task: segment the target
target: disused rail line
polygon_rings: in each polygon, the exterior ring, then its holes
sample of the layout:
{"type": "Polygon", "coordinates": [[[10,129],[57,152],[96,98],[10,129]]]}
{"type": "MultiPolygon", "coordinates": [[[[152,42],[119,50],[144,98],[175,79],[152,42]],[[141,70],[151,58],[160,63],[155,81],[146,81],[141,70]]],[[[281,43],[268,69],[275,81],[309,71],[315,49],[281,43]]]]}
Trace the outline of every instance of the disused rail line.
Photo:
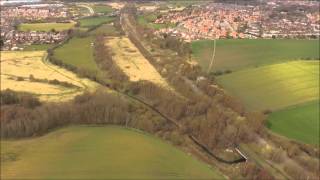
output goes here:
{"type": "MultiPolygon", "coordinates": [[[[205,145],[198,140],[195,136],[189,133],[187,133],[188,138],[207,154],[211,157],[212,157],[218,161],[227,164],[233,164],[245,162],[247,161],[247,157],[243,156],[243,154],[242,153],[238,153],[241,157],[241,158],[233,160],[226,160],[216,155],[205,145]]],[[[182,127],[182,125],[180,124],[175,120],[167,116],[161,112],[156,108],[144,101],[139,98],[128,94],[114,89],[117,92],[129,98],[139,102],[140,103],[146,106],[150,109],[155,112],[169,122],[173,124],[178,128],[181,129],[182,127]]]]}
{"type": "MultiPolygon", "coordinates": [[[[205,145],[198,140],[195,136],[191,134],[187,134],[188,138],[194,143],[211,157],[212,157],[218,161],[223,163],[230,164],[234,164],[243,162],[247,161],[247,157],[243,156],[243,153],[240,153],[236,152],[241,156],[241,158],[233,160],[226,160],[216,155],[205,145]]],[[[137,44],[138,40],[135,35],[130,32],[132,31],[126,31],[126,29],[130,27],[127,24],[127,28],[123,27],[125,26],[124,21],[129,21],[126,17],[125,12],[121,12],[120,17],[120,24],[123,30],[127,34],[128,38],[132,41],[146,59],[153,59],[152,55],[149,52],[149,51],[144,48],[142,44],[138,43],[137,44]]],[[[151,109],[159,115],[168,121],[172,123],[177,127],[181,129],[182,125],[180,124],[175,120],[167,116],[154,107],[150,105],[144,101],[134,96],[124,93],[120,92],[120,93],[137,101],[138,101],[151,109]]],[[[127,17],[129,16],[128,14],[127,17]]]]}

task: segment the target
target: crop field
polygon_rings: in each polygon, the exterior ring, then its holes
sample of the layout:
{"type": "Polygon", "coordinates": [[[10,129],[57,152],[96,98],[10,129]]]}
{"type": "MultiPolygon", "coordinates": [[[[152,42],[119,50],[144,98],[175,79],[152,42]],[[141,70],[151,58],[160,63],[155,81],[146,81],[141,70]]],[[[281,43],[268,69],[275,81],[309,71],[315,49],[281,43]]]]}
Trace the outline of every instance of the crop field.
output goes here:
{"type": "Polygon", "coordinates": [[[97,17],[88,17],[80,19],[79,18],[80,26],[80,27],[84,27],[88,28],[100,25],[105,23],[109,23],[113,21],[114,19],[113,17],[103,16],[99,16],[97,17]]]}
{"type": "Polygon", "coordinates": [[[51,64],[44,60],[45,52],[43,51],[31,51],[11,52],[1,51],[1,90],[10,89],[17,91],[25,91],[39,96],[41,100],[56,101],[68,100],[81,93],[86,90],[93,90],[97,88],[97,84],[87,79],[77,77],[77,75],[59,67],[51,64]],[[61,82],[65,82],[73,85],[74,86],[66,87],[59,84],[51,84],[47,82],[50,80],[57,80],[61,82]]]}
{"type": "Polygon", "coordinates": [[[53,29],[57,31],[61,31],[70,29],[74,27],[75,23],[76,22],[72,22],[68,23],[25,23],[21,24],[18,26],[18,30],[23,31],[51,31],[53,29]]]}
{"type": "Polygon", "coordinates": [[[250,68],[217,77],[217,81],[223,87],[232,95],[240,99],[249,110],[265,110],[267,109],[274,110],[310,101],[319,99],[319,60],[306,60],[304,61],[293,61],[254,68],[250,68]]]}
{"type": "MultiPolygon", "coordinates": [[[[258,66],[289,61],[293,60],[310,58],[313,59],[320,59],[319,50],[319,42],[316,40],[292,40],[288,39],[282,40],[281,39],[275,40],[265,40],[260,39],[254,40],[245,40],[243,39],[239,40],[217,40],[216,47],[216,52],[212,72],[230,70],[234,71],[248,67],[254,67],[258,66]]],[[[194,57],[204,69],[206,72],[209,65],[212,55],[213,49],[213,41],[209,40],[193,41],[192,44],[192,49],[194,57]]]]}
{"type": "Polygon", "coordinates": [[[73,126],[65,128],[59,129],[44,136],[20,140],[1,140],[1,178],[5,177],[9,179],[223,179],[216,170],[201,162],[159,139],[144,133],[115,126],[73,126]]]}
{"type": "Polygon", "coordinates": [[[93,72],[97,72],[98,70],[97,64],[96,64],[94,59],[93,54],[94,49],[93,48],[94,38],[90,36],[82,38],[78,37],[75,37],[71,39],[65,44],[54,50],[54,56],[65,63],[68,64],[78,67],[87,69],[93,72]]]}
{"type": "Polygon", "coordinates": [[[309,103],[297,106],[295,106],[272,113],[268,119],[268,123],[267,125],[272,131],[284,136],[306,143],[310,144],[319,145],[320,137],[319,126],[320,128],[319,113],[320,115],[319,108],[319,100],[317,101],[309,102],[309,103]]]}
{"type": "Polygon", "coordinates": [[[170,88],[168,84],[157,71],[141,53],[130,40],[126,37],[114,37],[106,39],[106,46],[110,47],[112,52],[115,54],[114,58],[116,63],[130,79],[132,81],[146,80],[154,83],[166,88],[170,88]]]}

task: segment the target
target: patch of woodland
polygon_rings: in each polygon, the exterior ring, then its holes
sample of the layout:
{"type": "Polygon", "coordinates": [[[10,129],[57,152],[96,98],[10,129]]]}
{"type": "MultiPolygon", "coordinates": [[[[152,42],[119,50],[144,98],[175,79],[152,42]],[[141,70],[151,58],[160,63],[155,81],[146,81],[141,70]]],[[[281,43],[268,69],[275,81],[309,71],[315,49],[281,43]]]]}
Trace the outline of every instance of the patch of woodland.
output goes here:
{"type": "Polygon", "coordinates": [[[10,105],[16,105],[18,104],[23,107],[31,109],[41,105],[41,104],[38,98],[31,94],[26,92],[19,92],[8,89],[0,91],[0,104],[1,106],[10,105]]]}
{"type": "Polygon", "coordinates": [[[61,127],[74,124],[110,124],[136,128],[165,138],[175,143],[182,143],[184,138],[177,138],[180,136],[175,127],[164,119],[153,113],[141,105],[127,101],[123,96],[115,93],[107,93],[105,90],[101,89],[94,93],[86,93],[76,96],[74,100],[67,102],[51,103],[47,102],[35,104],[32,102],[40,102],[35,96],[28,96],[9,90],[1,92],[1,138],[20,138],[41,135],[46,133],[55,128],[61,127]]]}

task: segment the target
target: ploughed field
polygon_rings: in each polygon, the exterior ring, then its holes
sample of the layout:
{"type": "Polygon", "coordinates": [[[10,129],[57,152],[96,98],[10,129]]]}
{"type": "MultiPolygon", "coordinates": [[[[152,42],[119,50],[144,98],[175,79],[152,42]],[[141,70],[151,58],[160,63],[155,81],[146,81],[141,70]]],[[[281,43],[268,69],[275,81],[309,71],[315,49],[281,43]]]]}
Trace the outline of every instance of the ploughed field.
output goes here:
{"type": "Polygon", "coordinates": [[[54,131],[44,136],[20,140],[1,140],[1,176],[10,179],[70,179],[223,179],[217,172],[207,165],[155,137],[136,131],[114,126],[97,127],[91,126],[73,126],[54,131]]]}
{"type": "Polygon", "coordinates": [[[61,31],[70,29],[74,27],[75,23],[76,22],[70,22],[68,23],[23,23],[18,26],[18,30],[23,31],[51,31],[53,29],[57,31],[61,31]]]}
{"type": "Polygon", "coordinates": [[[79,78],[76,74],[54,65],[48,62],[45,57],[46,55],[45,51],[8,51],[1,51],[1,90],[10,89],[16,91],[25,91],[39,96],[41,100],[55,101],[68,100],[86,91],[94,90],[98,85],[90,80],[83,78],[79,78]]]}
{"type": "Polygon", "coordinates": [[[299,141],[311,144],[319,145],[320,138],[319,125],[320,127],[319,118],[319,113],[320,115],[319,108],[319,100],[311,102],[301,105],[295,106],[282,110],[276,112],[271,114],[269,118],[268,124],[267,126],[273,131],[299,141]]]}
{"type": "MultiPolygon", "coordinates": [[[[249,67],[261,66],[262,65],[270,64],[308,58],[313,59],[319,59],[319,42],[316,40],[304,40],[282,39],[273,40],[263,39],[242,39],[240,40],[217,40],[216,45],[216,55],[215,55],[213,67],[211,71],[213,72],[229,70],[233,71],[249,67]]],[[[213,41],[211,40],[192,41],[192,49],[194,57],[201,66],[207,71],[212,56],[213,48],[213,41]]]]}

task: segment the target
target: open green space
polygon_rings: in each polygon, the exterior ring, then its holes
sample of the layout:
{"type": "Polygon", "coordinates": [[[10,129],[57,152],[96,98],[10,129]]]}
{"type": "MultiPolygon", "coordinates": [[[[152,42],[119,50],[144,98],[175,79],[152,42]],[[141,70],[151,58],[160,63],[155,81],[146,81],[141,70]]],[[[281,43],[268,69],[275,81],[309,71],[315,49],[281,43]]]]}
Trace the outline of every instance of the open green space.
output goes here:
{"type": "Polygon", "coordinates": [[[93,9],[95,13],[109,13],[114,11],[115,10],[111,7],[107,5],[96,5],[92,6],[92,8],[93,9]]]}
{"type": "Polygon", "coordinates": [[[95,62],[93,55],[94,48],[93,45],[94,41],[94,37],[90,36],[86,36],[88,37],[74,37],[71,39],[65,44],[59,47],[54,50],[54,57],[60,60],[66,64],[73,65],[73,66],[81,68],[86,69],[92,72],[98,72],[99,70],[97,65],[95,62]]]}
{"type": "Polygon", "coordinates": [[[12,179],[224,179],[214,169],[159,139],[149,135],[136,131],[114,126],[74,126],[60,129],[41,137],[30,138],[21,140],[1,140],[1,178],[12,179]]]}
{"type": "Polygon", "coordinates": [[[240,99],[248,110],[257,111],[268,110],[266,109],[275,110],[310,101],[319,99],[319,60],[301,60],[299,61],[292,61],[284,63],[263,66],[255,68],[249,68],[221,76],[217,76],[217,82],[232,95],[240,99]]]}
{"type": "MultiPolygon", "coordinates": [[[[217,40],[216,45],[216,53],[212,70],[213,72],[229,70],[238,70],[244,68],[289,61],[291,60],[304,59],[310,58],[313,59],[319,59],[319,40],[305,40],[283,39],[279,39],[275,40],[271,39],[238,39],[240,40],[232,39],[229,40],[217,40]]],[[[201,40],[192,42],[192,49],[194,57],[199,63],[203,68],[206,72],[209,65],[212,56],[213,48],[214,44],[212,40],[201,40]]]]}
{"type": "Polygon", "coordinates": [[[138,16],[137,21],[140,25],[145,26],[149,28],[158,30],[158,29],[170,27],[175,27],[176,25],[171,23],[161,24],[157,24],[153,22],[157,19],[157,18],[156,14],[151,13],[153,14],[148,14],[140,15],[138,16]]]}
{"type": "Polygon", "coordinates": [[[115,36],[119,35],[119,33],[113,25],[108,24],[104,24],[95,29],[89,32],[90,35],[102,35],[115,36]]]}
{"type": "Polygon", "coordinates": [[[19,25],[18,28],[19,31],[46,31],[46,32],[50,31],[54,29],[56,31],[61,31],[70,29],[74,27],[75,23],[71,22],[69,23],[24,23],[19,25]]]}
{"type": "Polygon", "coordinates": [[[114,17],[102,16],[91,16],[93,17],[88,17],[80,19],[79,18],[80,27],[93,27],[106,23],[112,22],[114,19],[114,17]]]}
{"type": "Polygon", "coordinates": [[[320,127],[319,121],[320,121],[319,116],[320,112],[319,111],[319,101],[314,101],[306,104],[301,105],[292,107],[282,110],[273,113],[269,116],[267,126],[274,132],[287,137],[300,141],[304,143],[319,145],[320,137],[319,127],[320,127]]]}

